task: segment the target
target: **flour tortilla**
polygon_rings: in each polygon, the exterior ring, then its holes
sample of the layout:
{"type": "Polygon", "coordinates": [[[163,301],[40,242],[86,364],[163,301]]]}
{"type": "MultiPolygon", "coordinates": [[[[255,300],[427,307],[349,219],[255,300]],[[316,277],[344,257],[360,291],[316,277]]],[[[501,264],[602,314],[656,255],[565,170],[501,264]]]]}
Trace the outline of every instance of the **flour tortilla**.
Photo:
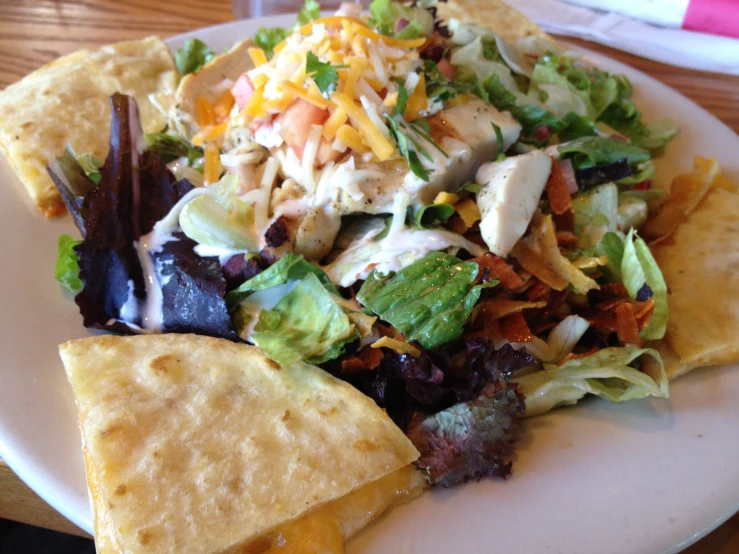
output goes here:
{"type": "Polygon", "coordinates": [[[94,51],[82,50],[63,57],[39,69],[0,92],[0,148],[39,209],[49,218],[64,213],[64,205],[45,168],[49,161],[61,155],[68,141],[78,154],[88,153],[105,160],[108,148],[111,113],[109,97],[116,92],[134,96],[138,103],[144,132],[160,132],[166,124],[166,116],[178,79],[171,53],[165,43],[155,36],[141,40],[116,43],[94,51]]]}
{"type": "Polygon", "coordinates": [[[301,363],[283,369],[267,358],[259,348],[202,336],[169,334],[128,337],[102,336],[61,344],[60,353],[75,395],[98,529],[108,552],[205,554],[225,551],[247,543],[278,526],[293,521],[310,510],[406,467],[419,456],[417,450],[377,405],[354,388],[315,367],[301,363]]]}
{"type": "Polygon", "coordinates": [[[509,5],[501,0],[450,0],[438,4],[438,14],[440,18],[447,20],[454,18],[463,22],[488,28],[506,41],[511,42],[524,37],[535,36],[554,42],[552,38],[529,19],[509,5]]]}
{"type": "Polygon", "coordinates": [[[736,217],[739,212],[739,195],[723,189],[714,189],[674,232],[670,240],[653,246],[654,256],[664,275],[668,288],[670,313],[665,340],[669,346],[679,357],[680,364],[671,364],[673,376],[684,373],[694,367],[739,362],[739,293],[736,277],[739,272],[739,222],[736,217]]]}

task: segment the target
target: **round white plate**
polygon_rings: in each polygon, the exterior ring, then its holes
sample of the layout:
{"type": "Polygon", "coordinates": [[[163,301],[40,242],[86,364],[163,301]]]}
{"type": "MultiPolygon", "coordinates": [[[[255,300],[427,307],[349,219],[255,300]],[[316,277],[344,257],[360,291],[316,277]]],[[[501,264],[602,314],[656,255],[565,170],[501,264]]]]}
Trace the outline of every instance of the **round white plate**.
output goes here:
{"type": "MultiPolygon", "coordinates": [[[[506,481],[486,479],[449,490],[436,490],[388,515],[350,542],[349,553],[433,554],[458,551],[468,554],[498,552],[519,553],[648,554],[677,552],[722,522],[739,508],[739,372],[736,367],[697,370],[673,384],[671,401],[647,400],[615,405],[597,399],[526,422],[526,435],[518,445],[512,477],[506,481]]],[[[37,493],[84,530],[93,531],[73,399],[57,351],[58,343],[88,335],[72,300],[53,279],[58,234],[77,234],[69,218],[48,222],[37,212],[3,158],[0,162],[0,253],[5,261],[0,272],[0,455],[37,493]]],[[[601,56],[588,54],[598,65],[612,72],[625,73],[634,85],[639,106],[649,119],[671,116],[681,121],[681,132],[658,165],[661,180],[691,168],[694,154],[715,155],[734,178],[739,177],[739,138],[721,122],[673,90],[631,68],[601,56]]],[[[258,21],[241,21],[198,31],[167,41],[174,50],[187,38],[196,35],[218,51],[242,37],[251,36],[262,25],[289,25],[294,19],[290,16],[258,21]]]]}

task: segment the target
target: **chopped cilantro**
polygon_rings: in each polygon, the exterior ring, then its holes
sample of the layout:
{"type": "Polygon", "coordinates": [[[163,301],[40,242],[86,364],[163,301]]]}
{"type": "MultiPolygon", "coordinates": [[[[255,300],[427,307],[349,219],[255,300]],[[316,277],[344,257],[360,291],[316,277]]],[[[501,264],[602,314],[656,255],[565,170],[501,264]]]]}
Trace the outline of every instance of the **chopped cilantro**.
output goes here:
{"type": "MultiPolygon", "coordinates": [[[[409,149],[408,143],[409,139],[400,129],[396,120],[385,114],[385,116],[389,124],[390,130],[398,145],[399,151],[406,159],[413,174],[427,182],[429,181],[429,172],[422,164],[416,152],[409,149]]],[[[427,158],[431,158],[425,150],[421,151],[427,158]]],[[[416,143],[413,144],[418,147],[416,143]]]]}
{"type": "Polygon", "coordinates": [[[338,74],[336,69],[347,68],[349,65],[338,65],[334,66],[327,62],[321,62],[317,56],[312,52],[308,52],[306,62],[306,74],[313,79],[321,92],[325,95],[335,90],[335,86],[338,80],[338,74]]]}

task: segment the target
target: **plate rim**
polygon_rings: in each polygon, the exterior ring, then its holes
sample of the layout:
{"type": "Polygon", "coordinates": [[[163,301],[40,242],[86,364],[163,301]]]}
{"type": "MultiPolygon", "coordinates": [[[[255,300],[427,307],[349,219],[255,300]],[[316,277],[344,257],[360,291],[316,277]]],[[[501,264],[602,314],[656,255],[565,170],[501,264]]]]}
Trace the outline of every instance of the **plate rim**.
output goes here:
{"type": "MultiPolygon", "coordinates": [[[[91,507],[85,515],[64,505],[72,492],[69,487],[51,485],[43,476],[44,471],[23,458],[21,454],[4,442],[0,435],[0,456],[16,475],[20,478],[37,494],[63,516],[88,533],[93,534],[94,528],[91,507]]],[[[567,40],[558,38],[559,42],[566,45],[572,50],[581,52],[599,65],[602,60],[617,71],[636,75],[650,82],[650,91],[665,92],[677,97],[699,111],[702,119],[711,121],[711,126],[721,127],[737,139],[737,133],[712,113],[680,92],[648,74],[625,63],[567,40]]],[[[296,14],[280,14],[282,15],[232,21],[200,28],[162,39],[173,52],[187,39],[201,36],[209,32],[222,31],[226,33],[234,33],[243,26],[267,25],[272,26],[293,22],[296,14]]],[[[739,510],[739,496],[735,502],[733,511],[711,518],[711,522],[665,552],[676,553],[688,547],[707,535],[729,519],[739,510]]]]}

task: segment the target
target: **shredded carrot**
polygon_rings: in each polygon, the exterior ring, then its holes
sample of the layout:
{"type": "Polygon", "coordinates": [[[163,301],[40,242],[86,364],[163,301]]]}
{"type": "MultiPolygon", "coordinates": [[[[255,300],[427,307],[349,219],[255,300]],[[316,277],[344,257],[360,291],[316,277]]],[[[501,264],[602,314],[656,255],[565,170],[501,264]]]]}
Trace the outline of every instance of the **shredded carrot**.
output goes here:
{"type": "Polygon", "coordinates": [[[623,345],[634,345],[638,346],[640,343],[638,324],[633,307],[630,303],[624,302],[618,305],[615,309],[616,323],[616,331],[619,342],[623,345]]]}
{"type": "Polygon", "coordinates": [[[551,172],[545,188],[552,212],[558,215],[562,215],[572,208],[572,199],[564,178],[561,167],[558,161],[553,160],[551,172]]]}
{"type": "Polygon", "coordinates": [[[213,125],[215,122],[214,112],[210,101],[206,98],[202,97],[198,97],[195,102],[196,106],[196,119],[199,126],[204,127],[213,125]]]}

